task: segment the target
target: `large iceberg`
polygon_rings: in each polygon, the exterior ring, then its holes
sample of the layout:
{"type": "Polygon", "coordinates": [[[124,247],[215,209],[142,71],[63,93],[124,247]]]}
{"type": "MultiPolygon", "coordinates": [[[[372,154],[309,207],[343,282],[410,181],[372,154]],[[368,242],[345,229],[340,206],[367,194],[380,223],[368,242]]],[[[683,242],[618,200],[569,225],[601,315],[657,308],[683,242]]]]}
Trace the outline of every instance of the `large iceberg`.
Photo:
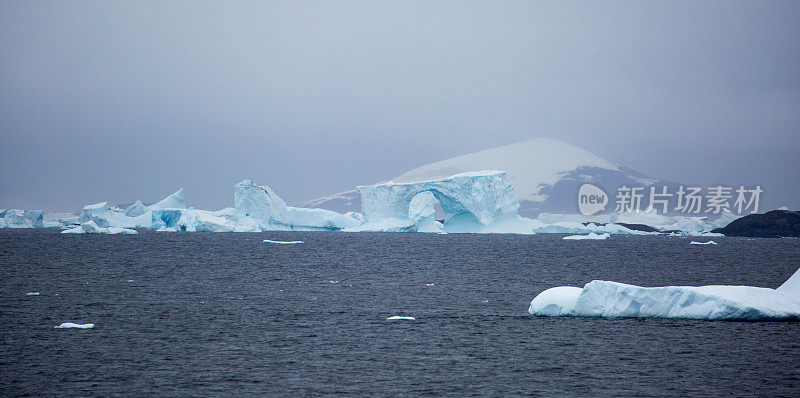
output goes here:
{"type": "Polygon", "coordinates": [[[530,304],[529,313],[538,316],[569,316],[618,318],[623,317],[646,318],[669,318],[715,320],[800,320],[800,268],[786,282],[776,289],[746,286],[726,286],[722,285],[702,286],[683,286],[643,287],[615,282],[595,280],[587,284],[582,288],[566,286],[550,288],[536,296],[530,304]]]}
{"type": "Polygon", "coordinates": [[[360,230],[384,230],[417,231],[425,229],[436,229],[433,218],[434,199],[438,200],[444,212],[444,230],[448,232],[531,232],[517,214],[519,203],[513,187],[508,181],[504,171],[489,170],[457,174],[444,179],[406,183],[388,183],[356,187],[361,195],[362,212],[366,220],[360,230]]]}
{"type": "Polygon", "coordinates": [[[32,210],[10,209],[0,209],[0,228],[38,228],[45,227],[44,214],[44,210],[32,210]]]}
{"type": "Polygon", "coordinates": [[[291,224],[285,202],[267,186],[258,186],[251,180],[244,180],[234,186],[234,203],[235,209],[241,212],[246,216],[251,217],[258,223],[259,227],[265,230],[286,229],[291,224]]]}
{"type": "Polygon", "coordinates": [[[245,180],[234,186],[234,196],[235,210],[253,219],[262,230],[338,230],[355,227],[361,223],[357,218],[327,210],[315,208],[301,208],[287,206],[279,196],[267,186],[259,186],[250,180],[245,180]]]}

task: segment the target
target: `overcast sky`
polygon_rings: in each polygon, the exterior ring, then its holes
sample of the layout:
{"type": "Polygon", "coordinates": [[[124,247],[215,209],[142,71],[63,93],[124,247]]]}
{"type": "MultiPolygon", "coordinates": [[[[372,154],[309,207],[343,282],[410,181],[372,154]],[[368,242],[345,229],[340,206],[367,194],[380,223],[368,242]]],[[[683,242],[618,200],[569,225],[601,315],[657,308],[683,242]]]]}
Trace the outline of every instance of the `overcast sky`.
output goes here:
{"type": "Polygon", "coordinates": [[[412,168],[452,156],[542,136],[560,139],[652,176],[689,184],[762,184],[767,205],[800,207],[800,2],[535,2],[299,2],[117,2],[111,1],[71,2],[1,1],[0,16],[0,207],[75,211],[88,202],[153,202],[184,186],[189,206],[211,209],[233,206],[233,185],[247,177],[272,188],[290,204],[393,177],[412,168]]]}

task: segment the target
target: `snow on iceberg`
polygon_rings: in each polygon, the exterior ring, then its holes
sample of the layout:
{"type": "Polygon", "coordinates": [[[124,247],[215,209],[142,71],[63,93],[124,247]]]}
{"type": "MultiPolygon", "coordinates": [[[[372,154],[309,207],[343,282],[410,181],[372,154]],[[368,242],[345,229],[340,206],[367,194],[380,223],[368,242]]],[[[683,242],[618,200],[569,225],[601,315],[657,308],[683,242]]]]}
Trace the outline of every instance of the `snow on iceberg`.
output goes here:
{"type": "Polygon", "coordinates": [[[139,234],[136,230],[124,228],[114,227],[100,227],[93,221],[89,221],[76,227],[62,231],[61,234],[132,234],[139,234]]]}
{"type": "Polygon", "coordinates": [[[800,268],[793,276],[777,289],[743,286],[726,286],[722,285],[702,286],[685,286],[643,287],[615,282],[594,280],[581,288],[564,286],[547,289],[532,300],[528,312],[534,316],[569,316],[619,318],[625,317],[644,318],[664,318],[718,320],[800,320],[800,268]]]}
{"type": "Polygon", "coordinates": [[[606,233],[600,234],[596,234],[592,232],[587,235],[576,235],[566,236],[562,238],[565,240],[602,240],[606,239],[610,237],[610,234],[606,233]]]}
{"type": "Polygon", "coordinates": [[[85,324],[79,324],[70,322],[66,322],[59,325],[54,327],[54,328],[59,329],[74,328],[83,329],[89,329],[94,328],[95,325],[91,323],[85,324]]]}
{"type": "Polygon", "coordinates": [[[386,183],[356,187],[361,195],[362,212],[367,222],[357,230],[378,230],[407,231],[412,232],[430,228],[437,232],[440,230],[432,223],[434,199],[439,201],[445,214],[444,231],[452,232],[531,232],[517,214],[519,203],[513,187],[506,178],[506,173],[502,171],[488,170],[458,174],[442,179],[405,183],[386,183]]]}
{"type": "Polygon", "coordinates": [[[707,242],[691,241],[690,244],[693,245],[717,245],[717,243],[715,241],[711,240],[707,242]]]}

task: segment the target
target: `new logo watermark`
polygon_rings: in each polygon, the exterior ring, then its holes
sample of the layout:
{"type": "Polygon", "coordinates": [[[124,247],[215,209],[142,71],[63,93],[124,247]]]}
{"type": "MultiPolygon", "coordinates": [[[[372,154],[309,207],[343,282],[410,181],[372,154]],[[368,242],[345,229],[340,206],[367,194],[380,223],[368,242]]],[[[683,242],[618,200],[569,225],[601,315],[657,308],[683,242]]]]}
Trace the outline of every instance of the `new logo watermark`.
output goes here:
{"type": "MultiPolygon", "coordinates": [[[[666,215],[670,209],[675,213],[692,214],[718,214],[724,211],[728,211],[740,215],[747,212],[751,214],[758,212],[760,195],[764,190],[759,186],[749,188],[742,186],[735,190],[729,186],[716,186],[706,187],[704,192],[703,187],[691,187],[679,186],[675,193],[670,193],[668,186],[633,187],[623,186],[618,188],[615,198],[615,212],[622,213],[639,212],[643,210],[643,200],[649,199],[646,211],[654,210],[666,215]]],[[[578,205],[580,212],[584,215],[592,215],[604,210],[609,200],[608,195],[601,188],[589,183],[585,183],[579,188],[578,197],[578,205]]]]}
{"type": "Polygon", "coordinates": [[[580,212],[584,215],[592,215],[601,211],[604,210],[608,202],[608,195],[600,188],[587,182],[580,187],[578,195],[578,203],[580,212]]]}

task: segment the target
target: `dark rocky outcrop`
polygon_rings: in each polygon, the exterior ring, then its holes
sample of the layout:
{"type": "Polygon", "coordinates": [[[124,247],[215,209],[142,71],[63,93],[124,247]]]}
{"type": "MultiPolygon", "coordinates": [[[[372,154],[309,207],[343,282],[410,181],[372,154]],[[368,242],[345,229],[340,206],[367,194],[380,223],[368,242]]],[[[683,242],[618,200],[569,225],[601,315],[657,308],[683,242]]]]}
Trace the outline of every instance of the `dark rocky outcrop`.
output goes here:
{"type": "Polygon", "coordinates": [[[711,232],[721,233],[727,236],[756,237],[800,237],[800,212],[796,211],[780,210],[775,210],[760,214],[751,214],[735,220],[723,228],[717,228],[711,232]]]}

